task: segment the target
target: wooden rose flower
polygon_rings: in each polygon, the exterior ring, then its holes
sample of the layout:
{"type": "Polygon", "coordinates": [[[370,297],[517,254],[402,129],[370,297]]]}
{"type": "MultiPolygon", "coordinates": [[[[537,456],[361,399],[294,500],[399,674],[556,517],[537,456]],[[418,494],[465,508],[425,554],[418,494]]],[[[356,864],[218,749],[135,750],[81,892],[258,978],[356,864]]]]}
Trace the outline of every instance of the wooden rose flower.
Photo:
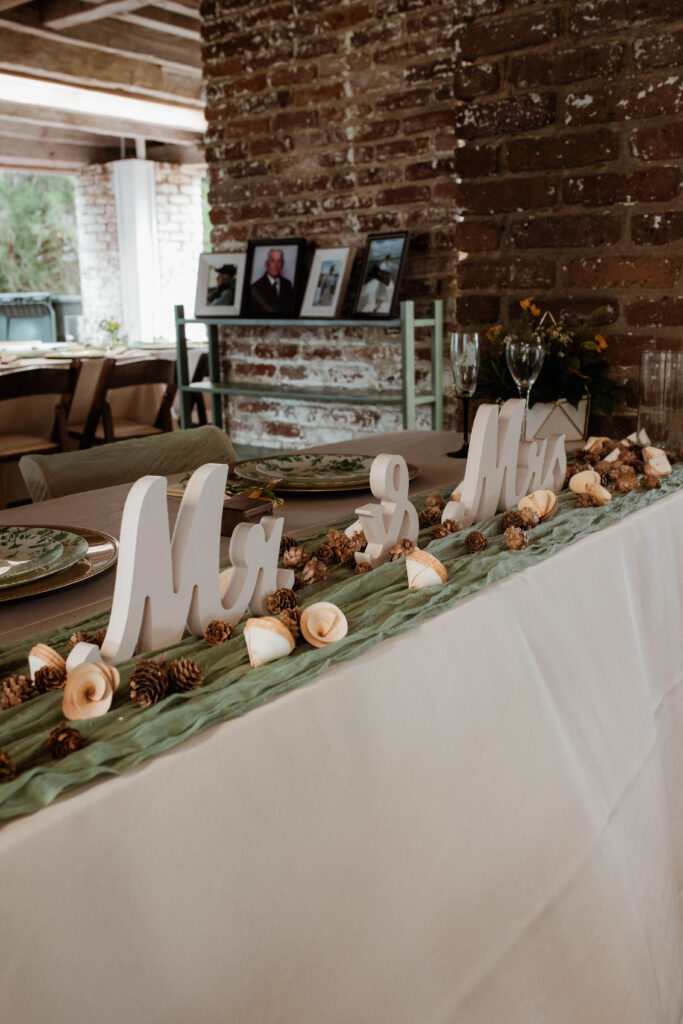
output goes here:
{"type": "Polygon", "coordinates": [[[111,705],[114,693],[119,686],[119,674],[116,668],[99,662],[85,662],[68,672],[64,692],[62,708],[64,716],[69,720],[82,720],[97,717],[105,714],[111,705]]]}

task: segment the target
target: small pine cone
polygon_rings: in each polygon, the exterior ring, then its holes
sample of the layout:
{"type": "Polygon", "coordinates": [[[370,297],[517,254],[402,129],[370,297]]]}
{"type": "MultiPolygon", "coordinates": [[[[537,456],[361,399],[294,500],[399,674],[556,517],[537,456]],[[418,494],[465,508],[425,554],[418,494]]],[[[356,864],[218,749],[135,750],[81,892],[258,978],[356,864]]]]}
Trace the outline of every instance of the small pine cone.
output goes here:
{"type": "Polygon", "coordinates": [[[424,508],[420,511],[418,516],[420,528],[422,528],[434,525],[441,520],[441,509],[433,505],[424,508]]]}
{"type": "Polygon", "coordinates": [[[169,689],[168,669],[165,661],[156,661],[152,659],[142,659],[136,666],[132,674],[130,684],[130,698],[143,709],[155,704],[167,696],[169,689]]]}
{"type": "Polygon", "coordinates": [[[188,658],[181,658],[170,662],[167,669],[169,690],[181,693],[191,692],[203,683],[203,672],[199,662],[188,658]]]}
{"type": "Polygon", "coordinates": [[[304,584],[304,580],[300,574],[295,573],[294,582],[292,588],[295,592],[303,588],[304,584]]]}
{"type": "Polygon", "coordinates": [[[581,455],[584,462],[590,466],[593,466],[600,459],[600,455],[596,449],[592,451],[583,451],[581,455]]]}
{"type": "Polygon", "coordinates": [[[351,551],[354,553],[361,550],[367,546],[367,539],[363,531],[359,531],[347,538],[347,544],[351,551]]]}
{"type": "Polygon", "coordinates": [[[355,542],[342,535],[344,539],[331,545],[334,555],[334,560],[338,562],[342,565],[349,565],[355,562],[354,554],[357,549],[355,542]]]}
{"type": "Polygon", "coordinates": [[[500,526],[503,533],[510,527],[522,528],[522,517],[520,513],[513,509],[505,512],[502,516],[500,526]]]}
{"type": "Polygon", "coordinates": [[[72,634],[68,640],[64,656],[66,658],[74,647],[81,642],[92,644],[96,643],[96,639],[93,634],[83,631],[77,631],[72,634]]]}
{"type": "Polygon", "coordinates": [[[390,557],[392,561],[405,557],[416,549],[416,543],[407,539],[403,539],[392,546],[389,551],[390,557]]]}
{"type": "Polygon", "coordinates": [[[329,571],[327,566],[323,562],[316,558],[310,558],[304,566],[302,574],[303,580],[306,584],[311,584],[328,579],[329,571]]]}
{"type": "Polygon", "coordinates": [[[504,539],[507,547],[511,550],[520,550],[528,547],[528,536],[524,529],[514,526],[509,526],[504,532],[504,539]]]}
{"type": "Polygon", "coordinates": [[[524,530],[528,530],[533,528],[538,525],[540,521],[538,513],[534,510],[530,508],[523,508],[519,513],[521,520],[521,528],[524,530]]]}
{"type": "Polygon", "coordinates": [[[466,551],[471,554],[483,550],[488,547],[488,542],[484,534],[479,531],[472,531],[465,537],[465,543],[466,551]]]}
{"type": "Polygon", "coordinates": [[[213,619],[207,626],[204,631],[204,639],[209,646],[216,646],[227,642],[233,636],[233,627],[229,622],[218,619],[213,619]]]}
{"type": "Polygon", "coordinates": [[[308,557],[306,550],[303,546],[294,546],[287,549],[282,556],[283,565],[288,568],[297,568],[303,565],[306,561],[308,557]]]}
{"type": "Polygon", "coordinates": [[[642,482],[645,489],[650,490],[660,488],[661,484],[659,475],[650,473],[651,474],[646,473],[643,477],[643,481],[642,482]]]}
{"type": "Polygon", "coordinates": [[[354,570],[354,575],[360,575],[365,574],[369,572],[373,569],[372,565],[368,562],[362,562],[356,564],[354,570]]]}
{"type": "Polygon", "coordinates": [[[599,473],[601,485],[604,487],[610,478],[609,473],[611,468],[611,464],[600,459],[593,467],[595,471],[599,473]]]}
{"type": "Polygon", "coordinates": [[[298,603],[296,595],[293,589],[286,588],[282,588],[267,596],[266,603],[268,611],[271,615],[279,615],[282,611],[296,607],[298,603]]]}
{"type": "Polygon", "coordinates": [[[93,641],[97,646],[101,647],[104,641],[107,631],[106,627],[96,633],[93,641]]]}
{"type": "Polygon", "coordinates": [[[49,735],[46,745],[53,759],[62,759],[84,746],[84,739],[81,733],[76,729],[70,726],[65,722],[61,722],[49,735]]]}
{"type": "Polygon", "coordinates": [[[0,751],[0,782],[7,782],[12,780],[16,777],[17,771],[15,766],[9,754],[5,751],[0,751]]]}
{"type": "Polygon", "coordinates": [[[328,566],[335,561],[335,554],[333,548],[328,544],[321,544],[312,551],[312,556],[318,559],[328,566]]]}
{"type": "Polygon", "coordinates": [[[283,535],[280,542],[280,549],[279,547],[280,557],[283,557],[284,552],[293,547],[297,546],[297,542],[295,538],[289,535],[283,535]]]}
{"type": "Polygon", "coordinates": [[[300,627],[300,617],[301,613],[299,608],[297,606],[284,609],[280,614],[280,620],[284,626],[288,629],[295,641],[299,639],[301,634],[300,627]]]}
{"type": "Polygon", "coordinates": [[[598,507],[598,502],[594,496],[589,491],[577,495],[576,502],[576,508],[598,507]]]}
{"type": "Polygon", "coordinates": [[[344,532],[336,529],[330,529],[327,534],[327,538],[328,544],[334,548],[336,544],[342,544],[349,539],[344,532]]]}
{"type": "Polygon", "coordinates": [[[34,678],[34,686],[37,693],[45,693],[64,688],[66,681],[66,669],[50,666],[44,666],[36,670],[34,678]]]}
{"type": "Polygon", "coordinates": [[[21,675],[11,676],[3,681],[0,693],[0,705],[4,711],[10,707],[19,705],[29,699],[35,692],[31,680],[25,676],[21,675]]]}
{"type": "Polygon", "coordinates": [[[616,471],[612,479],[633,479],[635,476],[635,471],[632,466],[626,465],[622,463],[618,463],[615,467],[616,471]]]}
{"type": "Polygon", "coordinates": [[[572,476],[578,471],[576,466],[567,465],[563,484],[563,488],[568,487],[569,481],[572,476]]]}
{"type": "Polygon", "coordinates": [[[434,494],[427,497],[425,501],[425,507],[435,507],[441,510],[444,508],[446,503],[444,498],[438,494],[434,494]]]}
{"type": "Polygon", "coordinates": [[[445,523],[440,523],[432,529],[431,533],[431,537],[435,539],[439,539],[450,535],[451,531],[448,525],[448,521],[445,523]]]}
{"type": "Polygon", "coordinates": [[[622,476],[614,482],[614,489],[620,493],[629,493],[629,492],[639,488],[640,484],[636,477],[622,476]]]}

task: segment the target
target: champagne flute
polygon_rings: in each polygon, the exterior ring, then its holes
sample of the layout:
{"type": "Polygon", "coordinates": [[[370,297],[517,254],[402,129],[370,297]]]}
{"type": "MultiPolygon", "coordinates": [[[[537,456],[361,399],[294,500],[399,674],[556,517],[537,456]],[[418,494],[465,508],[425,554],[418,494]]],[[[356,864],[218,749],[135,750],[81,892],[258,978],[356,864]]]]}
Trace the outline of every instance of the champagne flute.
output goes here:
{"type": "Polygon", "coordinates": [[[475,392],[479,368],[479,336],[477,332],[455,332],[450,335],[450,352],[451,364],[454,378],[456,395],[462,399],[463,405],[464,432],[463,445],[459,450],[447,453],[449,457],[458,458],[466,458],[468,454],[469,444],[468,422],[469,418],[469,399],[475,392]]]}
{"type": "Polygon", "coordinates": [[[525,401],[525,405],[522,429],[522,440],[526,440],[526,425],[530,391],[539,374],[543,363],[545,352],[541,341],[536,335],[530,340],[508,336],[505,341],[505,349],[507,365],[518,389],[520,396],[525,401]]]}

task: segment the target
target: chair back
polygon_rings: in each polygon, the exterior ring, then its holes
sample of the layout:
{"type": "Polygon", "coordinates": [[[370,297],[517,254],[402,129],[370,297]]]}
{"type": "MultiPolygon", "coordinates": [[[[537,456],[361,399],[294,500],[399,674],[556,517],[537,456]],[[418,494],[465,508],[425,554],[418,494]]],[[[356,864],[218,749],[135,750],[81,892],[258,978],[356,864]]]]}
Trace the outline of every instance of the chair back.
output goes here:
{"type": "Polygon", "coordinates": [[[41,501],[70,494],[132,482],[148,474],[165,476],[191,471],[208,462],[235,464],[237,460],[228,435],[217,427],[211,425],[127,440],[88,449],[48,455],[28,455],[20,460],[19,467],[27,489],[33,501],[41,501]]]}
{"type": "Polygon", "coordinates": [[[44,366],[16,369],[0,373],[0,400],[43,395],[59,395],[63,405],[69,404],[75,388],[82,362],[75,360],[68,366],[44,366]]]}

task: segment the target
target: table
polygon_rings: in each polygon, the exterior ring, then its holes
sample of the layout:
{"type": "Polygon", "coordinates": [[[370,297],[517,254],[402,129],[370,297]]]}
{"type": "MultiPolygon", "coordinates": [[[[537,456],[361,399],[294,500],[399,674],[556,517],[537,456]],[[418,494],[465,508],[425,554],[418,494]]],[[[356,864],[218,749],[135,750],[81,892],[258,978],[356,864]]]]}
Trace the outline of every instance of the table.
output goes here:
{"type": "MultiPolygon", "coordinates": [[[[674,1024],[683,1010],[683,941],[678,899],[683,877],[683,656],[679,639],[683,612],[682,492],[677,492],[532,568],[505,579],[316,681],[238,720],[214,728],[130,775],[92,787],[0,831],[2,937],[0,941],[0,979],[4,1016],[18,1024],[203,1022],[333,1024],[674,1024]]],[[[437,438],[422,438],[434,458],[437,438]]]]}

